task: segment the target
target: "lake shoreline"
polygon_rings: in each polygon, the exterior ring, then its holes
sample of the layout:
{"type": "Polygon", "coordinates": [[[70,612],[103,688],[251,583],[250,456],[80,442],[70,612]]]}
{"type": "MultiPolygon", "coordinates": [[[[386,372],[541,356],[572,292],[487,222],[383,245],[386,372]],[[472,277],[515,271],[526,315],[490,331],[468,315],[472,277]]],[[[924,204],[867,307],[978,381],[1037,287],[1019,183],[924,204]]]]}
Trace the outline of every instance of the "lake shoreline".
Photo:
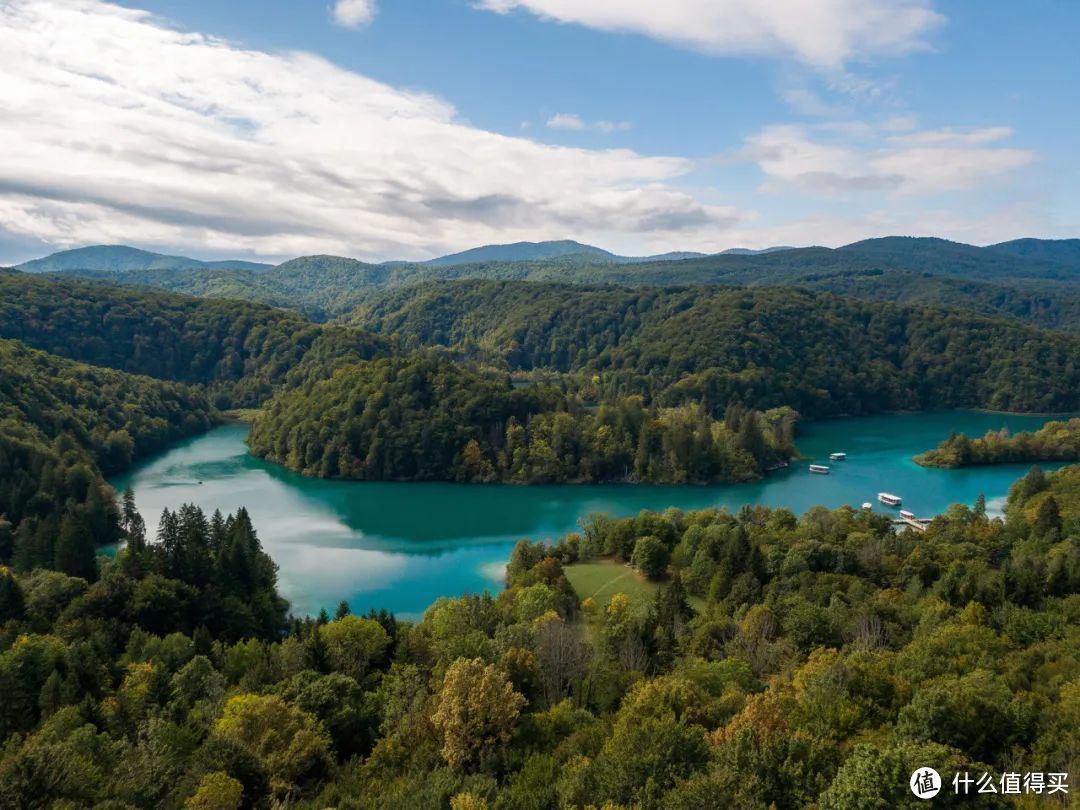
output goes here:
{"type": "Polygon", "coordinates": [[[227,515],[243,505],[250,511],[265,549],[278,562],[281,593],[292,602],[296,615],[314,615],[346,598],[356,611],[384,608],[402,616],[418,615],[441,596],[501,589],[501,572],[515,543],[522,538],[553,541],[579,529],[578,520],[595,512],[620,517],[651,511],[727,508],[734,512],[744,505],[791,509],[797,516],[818,505],[831,509],[873,501],[875,511],[892,514],[875,503],[878,491],[894,492],[904,498],[904,506],[922,518],[941,513],[953,503],[973,504],[981,492],[992,505],[1001,502],[1013,481],[1027,472],[1026,464],[953,470],[926,469],[913,464],[911,456],[952,430],[982,432],[1003,422],[1012,429],[1031,429],[1041,422],[1037,416],[1002,417],[969,411],[950,411],[931,414],[878,416],[808,422],[799,450],[809,458],[825,459],[830,451],[847,451],[848,460],[834,464],[830,475],[812,475],[799,463],[752,482],[712,485],[650,484],[531,485],[355,481],[308,478],[250,455],[244,440],[248,427],[234,420],[142,461],[126,473],[109,478],[119,492],[130,483],[151,538],[162,510],[193,501],[210,514],[217,508],[227,515]]]}

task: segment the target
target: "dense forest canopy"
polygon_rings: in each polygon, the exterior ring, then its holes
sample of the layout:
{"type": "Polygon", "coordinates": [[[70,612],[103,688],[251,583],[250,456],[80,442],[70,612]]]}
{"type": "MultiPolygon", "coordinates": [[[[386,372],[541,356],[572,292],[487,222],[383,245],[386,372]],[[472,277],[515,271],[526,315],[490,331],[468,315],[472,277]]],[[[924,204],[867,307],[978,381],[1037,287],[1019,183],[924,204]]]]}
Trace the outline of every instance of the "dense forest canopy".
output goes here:
{"type": "Polygon", "coordinates": [[[1003,410],[1070,411],[1080,404],[1080,339],[954,310],[896,306],[792,289],[654,288],[581,287],[514,282],[463,281],[414,287],[387,294],[356,311],[352,322],[391,335],[407,346],[446,345],[502,357],[512,370],[542,368],[601,375],[600,385],[611,395],[642,394],[668,406],[696,400],[716,415],[734,399],[761,410],[786,404],[809,416],[948,407],[983,407],[1003,410]]]}
{"type": "Polygon", "coordinates": [[[1011,435],[1004,428],[998,431],[989,431],[981,438],[970,438],[963,434],[953,434],[937,447],[915,457],[915,461],[923,466],[951,468],[987,464],[1050,461],[1080,461],[1080,418],[1074,418],[1067,421],[1049,421],[1037,431],[1021,432],[1011,435]]]}
{"type": "Polygon", "coordinates": [[[356,329],[317,326],[290,312],[234,301],[208,301],[159,292],[127,290],[112,285],[10,272],[0,274],[0,338],[12,338],[43,350],[75,360],[169,380],[206,386],[219,407],[241,407],[257,405],[285,380],[302,380],[310,374],[323,373],[331,361],[356,362],[387,352],[387,342],[356,329]]]}
{"type": "Polygon", "coordinates": [[[115,472],[178,439],[205,431],[218,417],[203,393],[190,387],[77,363],[28,348],[16,341],[0,340],[0,565],[19,555],[23,567],[43,566],[83,576],[94,567],[94,547],[119,540],[111,490],[105,482],[102,473],[115,472]]]}
{"type": "Polygon", "coordinates": [[[547,384],[514,388],[506,375],[469,370],[442,354],[429,352],[338,369],[331,378],[280,392],[256,417],[249,441],[253,453],[309,475],[370,480],[450,480],[468,482],[511,481],[525,483],[560,482],[641,481],[672,483],[745,480],[758,477],[765,468],[792,457],[795,414],[787,409],[763,414],[732,406],[721,423],[695,405],[664,409],[646,408],[639,396],[604,401],[589,409],[576,397],[547,384]]]}
{"type": "MultiPolygon", "coordinates": [[[[663,810],[817,807],[834,810],[916,806],[907,778],[919,766],[972,776],[971,795],[939,797],[947,805],[974,799],[975,779],[1002,786],[1014,773],[1023,802],[1062,801],[1080,759],[1080,466],[1048,475],[1035,468],[1012,488],[1004,519],[989,518],[981,505],[952,507],[923,533],[895,529],[887,517],[850,509],[812,509],[799,518],[786,509],[667,511],[618,520],[596,516],[554,545],[521,541],[510,558],[505,592],[440,599],[414,624],[383,613],[354,616],[344,602],[332,616],[287,620],[272,562],[261,549],[251,515],[208,516],[191,504],[165,514],[157,540],[149,543],[130,493],[115,510],[128,544],[115,560],[99,559],[89,577],[0,567],[0,728],[7,741],[0,755],[0,802],[6,807],[188,808],[335,807],[344,810],[520,810],[552,807],[663,810]],[[651,599],[617,593],[600,602],[575,591],[568,575],[576,564],[599,559],[631,562],[662,582],[651,599]],[[1025,774],[1044,774],[1039,794],[1025,774]]],[[[985,806],[1008,806],[1005,796],[983,796],[985,806]]]]}

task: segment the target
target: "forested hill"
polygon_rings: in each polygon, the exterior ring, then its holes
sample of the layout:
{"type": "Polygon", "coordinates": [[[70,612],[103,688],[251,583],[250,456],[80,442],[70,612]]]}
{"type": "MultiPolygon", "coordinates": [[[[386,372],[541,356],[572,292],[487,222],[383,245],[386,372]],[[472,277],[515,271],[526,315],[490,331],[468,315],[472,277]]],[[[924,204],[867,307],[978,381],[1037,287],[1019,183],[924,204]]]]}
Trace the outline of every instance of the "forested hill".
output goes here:
{"type": "Polygon", "coordinates": [[[338,316],[384,290],[435,280],[480,279],[548,281],[579,284],[612,283],[627,286],[659,285],[797,286],[828,290],[859,297],[930,304],[942,302],[990,314],[1007,316],[1049,327],[1080,330],[1080,260],[1074,256],[1069,241],[1026,240],[983,248],[935,239],[893,237],[856,243],[842,248],[796,248],[753,255],[730,254],[625,264],[581,253],[531,261],[492,261],[444,266],[399,263],[376,265],[334,256],[303,256],[266,271],[198,269],[177,270],[143,269],[120,273],[74,270],[69,272],[129,286],[149,286],[206,297],[243,299],[291,308],[319,321],[338,316]]]}
{"type": "Polygon", "coordinates": [[[257,270],[270,268],[269,264],[237,260],[204,261],[182,256],[159,254],[122,245],[98,245],[63,251],[19,265],[18,269],[27,272],[49,272],[67,270],[81,270],[115,272],[131,270],[172,270],[197,267],[210,268],[224,268],[257,270]]]}
{"type": "Polygon", "coordinates": [[[664,483],[740,481],[759,477],[765,468],[792,457],[795,414],[786,408],[763,414],[732,405],[720,423],[696,404],[664,410],[645,407],[640,397],[606,398],[597,408],[586,408],[578,398],[546,384],[513,389],[506,374],[487,374],[466,368],[436,351],[337,369],[332,378],[280,391],[255,418],[249,442],[253,453],[307,475],[364,480],[449,480],[483,483],[501,481],[529,483],[626,481],[664,483]]]}
{"type": "Polygon", "coordinates": [[[119,539],[114,495],[101,474],[116,471],[182,437],[203,432],[217,417],[203,393],[190,387],[81,364],[25,347],[17,341],[0,340],[0,566],[9,561],[17,543],[26,550],[28,564],[55,568],[80,577],[94,569],[94,546],[119,539]]]}
{"type": "Polygon", "coordinates": [[[392,334],[407,346],[446,345],[503,357],[511,369],[553,368],[560,371],[597,373],[606,394],[641,393],[669,406],[699,400],[713,413],[735,399],[759,409],[789,404],[805,415],[856,414],[886,410],[967,407],[1048,412],[1074,410],[1080,403],[1080,338],[953,310],[897,306],[793,289],[657,288],[634,289],[511,282],[467,281],[423,286],[392,292],[357,311],[352,322],[377,332],[392,334]]]}
{"type": "Polygon", "coordinates": [[[1075,268],[1080,265],[1080,239],[1062,239],[1054,240],[1027,238],[1023,238],[991,245],[988,249],[1022,257],[1066,264],[1075,268]]]}
{"type": "Polygon", "coordinates": [[[154,291],[134,290],[73,279],[8,272],[0,274],[0,338],[13,338],[40,349],[75,360],[169,380],[206,385],[220,408],[257,405],[281,382],[327,373],[334,364],[367,359],[387,352],[387,341],[355,329],[315,325],[292,313],[239,301],[211,301],[154,291]]]}
{"type": "Polygon", "coordinates": [[[1026,280],[1009,283],[988,282],[935,275],[925,272],[874,269],[808,274],[791,282],[795,286],[871,300],[882,300],[900,304],[943,306],[969,310],[986,315],[1010,318],[1036,326],[1080,333],[1080,285],[1044,280],[1026,280]]]}
{"type": "MultiPolygon", "coordinates": [[[[677,251],[653,256],[622,256],[600,248],[571,240],[520,242],[509,244],[486,245],[456,253],[435,258],[421,263],[430,266],[442,266],[498,262],[524,262],[562,258],[574,258],[580,261],[620,263],[638,263],[703,257],[708,254],[697,252],[677,251]]],[[[404,262],[393,262],[389,264],[408,264],[404,262]]],[[[734,249],[738,253],[745,252],[734,249]]]]}

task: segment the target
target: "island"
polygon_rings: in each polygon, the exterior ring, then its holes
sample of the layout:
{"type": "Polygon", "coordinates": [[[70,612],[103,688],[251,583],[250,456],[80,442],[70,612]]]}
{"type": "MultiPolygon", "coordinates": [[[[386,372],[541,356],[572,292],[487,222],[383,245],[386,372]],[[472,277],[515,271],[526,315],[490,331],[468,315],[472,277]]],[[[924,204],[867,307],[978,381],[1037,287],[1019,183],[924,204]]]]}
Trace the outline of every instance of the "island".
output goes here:
{"type": "Polygon", "coordinates": [[[1010,435],[1007,430],[989,431],[980,438],[972,439],[962,433],[954,433],[940,443],[938,447],[915,456],[914,461],[924,467],[953,468],[980,465],[1009,463],[1065,461],[1080,461],[1080,418],[1073,418],[1066,421],[1050,421],[1038,430],[1031,432],[1024,431],[1010,435]]]}

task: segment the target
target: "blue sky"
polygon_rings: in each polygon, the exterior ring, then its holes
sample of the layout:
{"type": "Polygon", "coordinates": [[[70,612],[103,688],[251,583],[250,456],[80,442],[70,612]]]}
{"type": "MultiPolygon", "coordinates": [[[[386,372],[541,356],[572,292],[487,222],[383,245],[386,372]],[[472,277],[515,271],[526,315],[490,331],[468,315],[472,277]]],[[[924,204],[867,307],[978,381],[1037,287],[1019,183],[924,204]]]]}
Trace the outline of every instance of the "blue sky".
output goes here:
{"type": "Polygon", "coordinates": [[[839,244],[888,233],[926,234],[982,244],[1022,236],[1080,236],[1075,147],[1078,131],[1076,30],[1080,30],[1080,4],[898,0],[780,0],[769,5],[746,0],[340,0],[336,3],[148,0],[112,5],[91,0],[13,0],[0,8],[0,33],[8,44],[0,70],[12,79],[0,93],[3,138],[19,145],[0,167],[0,259],[17,260],[61,247],[114,241],[201,256],[283,257],[319,251],[370,259],[421,258],[492,241],[576,237],[626,254],[784,244],[839,244]]]}

